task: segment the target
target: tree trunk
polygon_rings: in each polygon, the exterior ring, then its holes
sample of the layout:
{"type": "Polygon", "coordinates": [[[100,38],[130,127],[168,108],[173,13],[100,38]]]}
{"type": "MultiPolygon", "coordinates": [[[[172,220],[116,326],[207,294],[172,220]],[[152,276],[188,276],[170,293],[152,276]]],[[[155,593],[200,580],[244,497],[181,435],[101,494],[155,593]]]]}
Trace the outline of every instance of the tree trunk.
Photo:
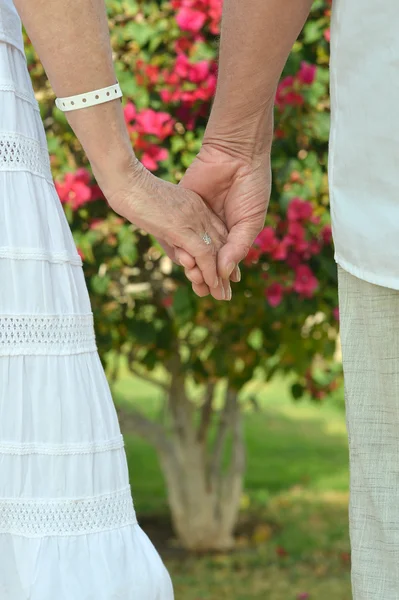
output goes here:
{"type": "Polygon", "coordinates": [[[203,402],[200,425],[196,427],[195,412],[198,410],[186,395],[184,382],[176,365],[169,365],[172,376],[168,397],[170,424],[170,431],[158,424],[150,421],[138,413],[134,413],[118,407],[118,412],[122,428],[134,431],[149,440],[156,448],[167,486],[169,504],[175,532],[180,542],[186,548],[194,551],[227,550],[234,545],[233,531],[237,521],[242,491],[245,466],[245,450],[242,427],[242,418],[240,413],[236,391],[227,388],[224,407],[220,412],[215,440],[211,448],[208,439],[208,432],[211,420],[214,385],[209,385],[203,402]],[[225,445],[228,437],[232,437],[231,452],[228,467],[223,469],[225,445]]]}

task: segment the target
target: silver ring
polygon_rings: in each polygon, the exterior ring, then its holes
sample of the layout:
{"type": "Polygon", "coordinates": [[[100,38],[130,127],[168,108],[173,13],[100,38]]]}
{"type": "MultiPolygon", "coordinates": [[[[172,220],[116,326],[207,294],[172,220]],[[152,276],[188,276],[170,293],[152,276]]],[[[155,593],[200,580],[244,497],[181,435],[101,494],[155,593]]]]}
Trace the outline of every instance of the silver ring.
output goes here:
{"type": "Polygon", "coordinates": [[[211,243],[211,239],[207,232],[205,232],[202,236],[202,240],[208,245],[212,244],[211,243]]]}

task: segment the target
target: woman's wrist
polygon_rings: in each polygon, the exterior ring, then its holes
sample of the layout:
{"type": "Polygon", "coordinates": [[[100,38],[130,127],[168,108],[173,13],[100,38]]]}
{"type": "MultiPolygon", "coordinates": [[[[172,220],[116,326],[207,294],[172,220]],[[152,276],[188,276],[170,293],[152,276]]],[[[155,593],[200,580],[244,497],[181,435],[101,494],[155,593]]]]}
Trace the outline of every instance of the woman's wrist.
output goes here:
{"type": "Polygon", "coordinates": [[[127,188],[133,185],[138,177],[139,168],[142,166],[135,154],[131,146],[124,149],[120,148],[107,156],[103,156],[98,159],[89,159],[92,168],[93,174],[98,184],[111,207],[116,203],[118,203],[118,199],[127,188]]]}

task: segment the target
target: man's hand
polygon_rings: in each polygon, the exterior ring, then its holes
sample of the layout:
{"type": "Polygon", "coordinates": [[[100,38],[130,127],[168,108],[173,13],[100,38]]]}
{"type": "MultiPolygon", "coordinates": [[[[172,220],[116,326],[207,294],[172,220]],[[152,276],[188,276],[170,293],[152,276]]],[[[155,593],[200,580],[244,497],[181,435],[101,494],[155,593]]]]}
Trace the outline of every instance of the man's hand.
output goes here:
{"type": "MultiPolygon", "coordinates": [[[[250,159],[238,155],[227,147],[205,142],[197,156],[184,175],[179,185],[196,192],[225,224],[229,233],[226,244],[218,251],[218,273],[222,277],[227,299],[231,296],[229,277],[234,281],[240,281],[239,262],[245,258],[256,237],[263,228],[270,196],[271,182],[270,153],[266,152],[260,156],[250,159]]],[[[192,260],[186,253],[176,250],[176,257],[185,267],[185,273],[192,283],[195,294],[202,296],[209,294],[209,288],[202,277],[198,266],[193,266],[192,260]]]]}

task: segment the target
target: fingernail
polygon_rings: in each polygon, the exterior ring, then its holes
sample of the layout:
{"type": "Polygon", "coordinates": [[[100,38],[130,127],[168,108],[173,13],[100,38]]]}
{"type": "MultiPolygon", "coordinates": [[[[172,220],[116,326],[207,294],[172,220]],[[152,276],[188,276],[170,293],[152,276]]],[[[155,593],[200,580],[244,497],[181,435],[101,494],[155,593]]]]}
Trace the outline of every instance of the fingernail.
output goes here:
{"type": "Polygon", "coordinates": [[[216,277],[216,279],[213,287],[215,288],[219,286],[219,277],[216,277]]]}
{"type": "Polygon", "coordinates": [[[229,283],[228,292],[228,300],[231,300],[232,296],[232,291],[231,286],[229,283]]]}
{"type": "Polygon", "coordinates": [[[226,295],[225,290],[223,284],[221,286],[222,299],[224,300],[226,299],[226,295]]]}
{"type": "Polygon", "coordinates": [[[232,262],[228,264],[227,269],[227,277],[231,277],[230,276],[235,267],[235,264],[232,262]]]}

